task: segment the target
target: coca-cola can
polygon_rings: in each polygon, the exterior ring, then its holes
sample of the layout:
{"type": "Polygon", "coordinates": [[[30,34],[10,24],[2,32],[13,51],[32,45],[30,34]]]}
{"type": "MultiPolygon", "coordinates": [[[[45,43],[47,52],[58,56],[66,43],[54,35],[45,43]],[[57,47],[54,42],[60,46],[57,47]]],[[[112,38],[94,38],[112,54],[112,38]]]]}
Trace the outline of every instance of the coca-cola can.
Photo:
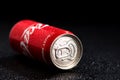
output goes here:
{"type": "Polygon", "coordinates": [[[71,32],[70,31],[46,24],[32,20],[20,20],[14,25],[10,31],[9,38],[10,44],[13,50],[17,51],[18,53],[31,57],[31,58],[36,59],[42,62],[49,64],[51,64],[59,69],[66,70],[74,68],[78,64],[81,59],[83,52],[83,48],[81,40],[74,34],[71,32]]]}

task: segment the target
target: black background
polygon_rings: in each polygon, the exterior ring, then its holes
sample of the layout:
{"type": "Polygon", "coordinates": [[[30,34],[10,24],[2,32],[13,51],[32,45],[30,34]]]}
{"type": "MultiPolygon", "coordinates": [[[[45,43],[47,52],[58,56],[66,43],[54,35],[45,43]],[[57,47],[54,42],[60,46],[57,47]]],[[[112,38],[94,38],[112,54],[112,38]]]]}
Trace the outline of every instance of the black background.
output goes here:
{"type": "Polygon", "coordinates": [[[113,8],[114,9],[109,8],[101,9],[96,8],[93,11],[91,7],[88,11],[88,7],[83,9],[76,6],[74,9],[74,7],[66,8],[50,8],[48,9],[49,5],[48,7],[43,9],[43,4],[41,8],[41,6],[33,7],[28,6],[24,8],[19,8],[12,10],[12,7],[9,11],[9,9],[3,9],[6,11],[1,11],[0,20],[0,80],[39,80],[43,79],[48,80],[46,79],[55,80],[62,80],[60,79],[67,80],[119,80],[120,78],[120,35],[120,28],[119,30],[120,22],[120,17],[117,9],[113,8]],[[78,36],[81,40],[82,41],[84,50],[82,59],[77,67],[71,70],[65,71],[58,70],[45,65],[38,62],[22,56],[15,54],[14,50],[12,50],[9,44],[9,34],[10,30],[14,24],[18,21],[24,19],[29,19],[44,23],[51,25],[71,31],[78,36]]]}

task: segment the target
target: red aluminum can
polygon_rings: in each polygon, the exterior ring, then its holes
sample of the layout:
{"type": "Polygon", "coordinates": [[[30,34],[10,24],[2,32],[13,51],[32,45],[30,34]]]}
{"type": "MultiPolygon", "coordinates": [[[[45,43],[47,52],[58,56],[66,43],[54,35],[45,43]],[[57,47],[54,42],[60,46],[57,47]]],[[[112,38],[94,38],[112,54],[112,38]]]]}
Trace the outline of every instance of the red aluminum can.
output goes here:
{"type": "Polygon", "coordinates": [[[18,21],[12,28],[10,32],[9,37],[10,44],[13,49],[14,50],[20,53],[33,58],[41,61],[45,63],[49,64],[49,63],[60,69],[61,69],[65,70],[74,68],[79,62],[82,56],[83,52],[83,47],[81,42],[79,38],[71,32],[70,31],[59,28],[45,24],[32,20],[20,20],[22,21],[18,21]]]}

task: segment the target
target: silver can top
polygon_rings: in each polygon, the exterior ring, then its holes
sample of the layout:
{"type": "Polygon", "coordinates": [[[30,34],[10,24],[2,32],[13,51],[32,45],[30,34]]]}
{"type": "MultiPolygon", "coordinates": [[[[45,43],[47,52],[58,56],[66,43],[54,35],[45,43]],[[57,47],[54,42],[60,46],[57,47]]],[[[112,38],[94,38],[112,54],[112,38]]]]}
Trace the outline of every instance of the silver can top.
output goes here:
{"type": "Polygon", "coordinates": [[[53,42],[50,49],[50,56],[52,61],[54,65],[60,69],[66,70],[71,69],[76,66],[79,62],[82,56],[83,52],[83,47],[81,42],[79,38],[76,36],[72,34],[63,34],[59,36],[53,41],[53,42]]]}

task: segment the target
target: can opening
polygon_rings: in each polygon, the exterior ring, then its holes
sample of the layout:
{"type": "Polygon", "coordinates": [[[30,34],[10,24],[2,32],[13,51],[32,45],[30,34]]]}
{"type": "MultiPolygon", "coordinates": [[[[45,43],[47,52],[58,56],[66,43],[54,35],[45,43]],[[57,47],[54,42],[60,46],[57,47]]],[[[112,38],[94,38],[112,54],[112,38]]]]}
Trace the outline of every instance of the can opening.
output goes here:
{"type": "Polygon", "coordinates": [[[53,42],[50,49],[50,56],[53,63],[57,68],[65,70],[73,68],[78,64],[82,56],[83,51],[83,47],[81,42],[78,37],[72,34],[63,34],[59,36],[58,36],[53,42]]]}

